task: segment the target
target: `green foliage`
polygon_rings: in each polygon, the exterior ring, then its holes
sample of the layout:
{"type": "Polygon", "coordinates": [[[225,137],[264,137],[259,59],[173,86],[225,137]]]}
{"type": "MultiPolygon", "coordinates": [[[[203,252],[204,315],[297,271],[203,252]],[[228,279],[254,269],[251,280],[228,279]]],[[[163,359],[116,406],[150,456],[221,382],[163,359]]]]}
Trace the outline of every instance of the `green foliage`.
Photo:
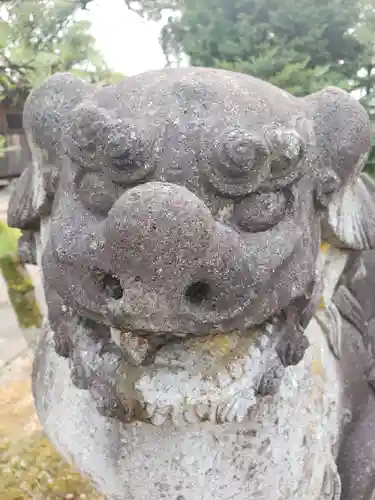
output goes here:
{"type": "Polygon", "coordinates": [[[365,170],[369,175],[375,178],[375,133],[373,130],[372,147],[368,160],[366,165],[365,170]]]}
{"type": "Polygon", "coordinates": [[[77,500],[106,500],[101,496],[96,494],[90,484],[63,461],[51,444],[47,437],[37,430],[29,437],[21,440],[15,444],[8,441],[0,442],[0,477],[0,488],[2,500],[62,500],[66,499],[77,500]]]}
{"type": "Polygon", "coordinates": [[[7,226],[4,222],[0,220],[0,262],[3,258],[15,255],[18,253],[18,241],[22,233],[17,229],[11,228],[7,226]]]}
{"type": "Polygon", "coordinates": [[[325,66],[309,67],[309,60],[306,56],[305,60],[296,55],[293,62],[287,62],[283,65],[283,54],[280,54],[280,48],[270,50],[265,54],[249,61],[239,61],[234,63],[230,63],[223,61],[217,61],[215,66],[224,69],[246,73],[258,76],[277,86],[286,90],[290,93],[297,96],[303,96],[315,92],[328,85],[335,85],[344,88],[348,88],[348,83],[340,73],[330,70],[329,66],[325,66]]]}
{"type": "Polygon", "coordinates": [[[18,1],[14,0],[6,2],[3,18],[0,22],[0,91],[9,95],[9,91],[16,88],[28,90],[38,85],[53,73],[61,71],[69,71],[95,83],[103,81],[110,82],[119,78],[119,74],[113,74],[106,64],[102,56],[95,47],[95,40],[89,31],[91,26],[89,22],[76,19],[80,8],[86,6],[89,2],[66,0],[26,0],[18,1]]]}
{"type": "Polygon", "coordinates": [[[179,10],[184,7],[184,0],[140,0],[142,1],[134,0],[124,0],[129,9],[148,19],[156,21],[161,20],[162,12],[166,10],[170,10],[174,11],[179,10]]]}
{"type": "Polygon", "coordinates": [[[31,383],[32,356],[22,356],[12,363],[8,370],[4,373],[0,380],[0,500],[106,500],[103,496],[97,494],[87,480],[74,471],[61,457],[48,439],[41,430],[33,402],[31,383]]]}
{"type": "Polygon", "coordinates": [[[223,0],[183,0],[180,5],[181,13],[171,17],[162,34],[162,43],[165,53],[171,57],[182,51],[189,56],[192,65],[225,68],[248,73],[269,81],[297,95],[303,95],[322,88],[328,84],[348,87],[348,79],[358,70],[364,47],[353,34],[349,34],[348,30],[358,22],[360,11],[358,3],[347,0],[330,2],[319,0],[253,0],[234,0],[230,2],[223,0]]]}
{"type": "Polygon", "coordinates": [[[31,328],[35,327],[39,328],[41,325],[42,317],[39,306],[34,293],[34,287],[31,279],[24,266],[19,262],[18,253],[18,241],[22,233],[18,229],[10,228],[0,220],[0,271],[7,285],[9,298],[17,318],[19,325],[23,328],[31,328]]]}

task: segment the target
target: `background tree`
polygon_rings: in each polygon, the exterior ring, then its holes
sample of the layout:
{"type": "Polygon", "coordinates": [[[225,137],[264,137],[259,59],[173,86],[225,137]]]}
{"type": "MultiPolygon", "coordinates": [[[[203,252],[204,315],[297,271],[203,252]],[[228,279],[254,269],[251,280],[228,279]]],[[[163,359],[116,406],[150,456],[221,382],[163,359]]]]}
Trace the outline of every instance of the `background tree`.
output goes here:
{"type": "Polygon", "coordinates": [[[369,114],[373,127],[373,146],[366,169],[371,175],[375,176],[375,8],[375,4],[374,0],[362,0],[362,14],[359,22],[354,31],[356,37],[365,47],[360,71],[353,77],[352,89],[359,93],[360,99],[362,103],[366,108],[369,114]]]}
{"type": "Polygon", "coordinates": [[[139,1],[135,0],[124,0],[129,9],[137,13],[146,19],[156,21],[160,21],[162,17],[162,13],[165,11],[170,11],[174,12],[184,10],[184,0],[143,0],[139,1]]]}
{"type": "Polygon", "coordinates": [[[58,71],[70,71],[81,77],[96,83],[109,83],[123,77],[113,72],[109,69],[100,53],[95,46],[95,38],[89,33],[90,23],[77,19],[80,9],[86,7],[89,1],[81,0],[9,0],[2,3],[1,11],[0,30],[0,88],[5,94],[11,88],[30,90],[50,75],[58,71]]]}
{"type": "Polygon", "coordinates": [[[330,2],[323,0],[205,0],[125,0],[129,7],[147,18],[158,20],[165,9],[172,9],[172,13],[162,31],[161,43],[168,62],[179,59],[181,53],[187,54],[192,65],[224,68],[252,74],[300,96],[308,94],[329,85],[335,85],[352,92],[367,108],[374,127],[374,146],[366,169],[375,176],[375,0],[334,0],[330,2]]]}
{"type": "Polygon", "coordinates": [[[168,60],[174,58],[182,52],[188,55],[191,65],[225,68],[252,74],[275,84],[297,95],[304,95],[331,83],[349,89],[350,81],[360,68],[365,47],[352,31],[362,16],[363,7],[358,0],[336,0],[329,2],[322,0],[233,0],[229,2],[225,0],[144,0],[137,2],[126,0],[131,8],[152,19],[157,19],[164,9],[175,9],[162,33],[161,43],[168,60]]]}

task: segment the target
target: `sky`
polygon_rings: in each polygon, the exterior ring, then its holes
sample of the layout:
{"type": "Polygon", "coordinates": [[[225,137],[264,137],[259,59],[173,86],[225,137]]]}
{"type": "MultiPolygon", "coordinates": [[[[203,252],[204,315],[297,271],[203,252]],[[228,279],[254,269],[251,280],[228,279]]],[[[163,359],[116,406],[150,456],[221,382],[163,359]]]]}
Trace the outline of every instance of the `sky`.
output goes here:
{"type": "Polygon", "coordinates": [[[86,19],[92,23],[91,33],[97,40],[97,48],[102,52],[109,67],[114,70],[129,76],[148,70],[163,68],[165,64],[165,58],[158,41],[163,23],[159,23],[146,21],[136,14],[127,9],[123,0],[97,0],[89,5],[88,12],[82,13],[81,18],[86,19]]]}

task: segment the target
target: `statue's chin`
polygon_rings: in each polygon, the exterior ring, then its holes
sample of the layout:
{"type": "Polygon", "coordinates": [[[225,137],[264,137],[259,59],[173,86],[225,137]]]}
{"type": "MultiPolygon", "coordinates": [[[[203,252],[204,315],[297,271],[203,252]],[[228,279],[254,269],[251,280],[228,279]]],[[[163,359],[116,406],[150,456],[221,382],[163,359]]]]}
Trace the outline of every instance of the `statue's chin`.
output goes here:
{"type": "Polygon", "coordinates": [[[158,349],[151,362],[144,362],[148,347],[145,339],[135,335],[112,330],[113,337],[124,353],[124,359],[132,359],[134,363],[124,363],[118,382],[117,390],[123,402],[134,407],[137,420],[142,420],[159,426],[169,420],[176,425],[190,424],[202,421],[210,421],[214,423],[240,422],[247,418],[260,397],[274,392],[285,371],[275,351],[276,336],[271,325],[261,329],[250,329],[246,333],[234,331],[228,334],[186,339],[164,345],[158,349]]]}

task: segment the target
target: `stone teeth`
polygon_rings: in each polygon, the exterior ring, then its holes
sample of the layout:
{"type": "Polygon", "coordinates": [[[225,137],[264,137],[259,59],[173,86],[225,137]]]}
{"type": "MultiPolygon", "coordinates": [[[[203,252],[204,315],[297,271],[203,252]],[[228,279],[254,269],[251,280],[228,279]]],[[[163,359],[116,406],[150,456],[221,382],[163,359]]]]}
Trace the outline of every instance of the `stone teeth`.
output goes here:
{"type": "Polygon", "coordinates": [[[198,422],[200,420],[196,411],[196,407],[195,409],[194,407],[189,405],[185,410],[184,413],[184,418],[187,423],[194,424],[198,422]]]}
{"type": "Polygon", "coordinates": [[[216,419],[218,423],[222,423],[226,422],[226,418],[228,410],[230,405],[227,403],[222,403],[218,405],[216,413],[216,419]]]}
{"type": "Polygon", "coordinates": [[[208,418],[209,411],[210,409],[209,405],[204,403],[200,403],[195,406],[195,411],[197,415],[200,420],[204,420],[208,418]]]}
{"type": "Polygon", "coordinates": [[[164,423],[167,419],[169,415],[168,414],[168,410],[167,413],[163,407],[162,411],[163,410],[162,412],[160,407],[155,412],[153,416],[151,418],[151,423],[156,426],[160,426],[164,424],[164,423]]]}
{"type": "Polygon", "coordinates": [[[156,406],[155,404],[151,404],[147,403],[145,406],[145,410],[148,418],[152,418],[156,410],[156,406]]]}
{"type": "Polygon", "coordinates": [[[241,393],[228,402],[219,404],[217,411],[217,422],[222,423],[242,422],[248,413],[249,409],[256,404],[256,399],[253,388],[245,393],[241,393]]]}
{"type": "Polygon", "coordinates": [[[218,411],[217,405],[210,405],[209,411],[208,414],[208,420],[213,423],[216,423],[217,421],[217,409],[218,411]]]}
{"type": "Polygon", "coordinates": [[[180,407],[173,409],[171,417],[172,417],[172,420],[175,426],[178,427],[182,426],[186,422],[183,417],[182,410],[180,407]]]}

